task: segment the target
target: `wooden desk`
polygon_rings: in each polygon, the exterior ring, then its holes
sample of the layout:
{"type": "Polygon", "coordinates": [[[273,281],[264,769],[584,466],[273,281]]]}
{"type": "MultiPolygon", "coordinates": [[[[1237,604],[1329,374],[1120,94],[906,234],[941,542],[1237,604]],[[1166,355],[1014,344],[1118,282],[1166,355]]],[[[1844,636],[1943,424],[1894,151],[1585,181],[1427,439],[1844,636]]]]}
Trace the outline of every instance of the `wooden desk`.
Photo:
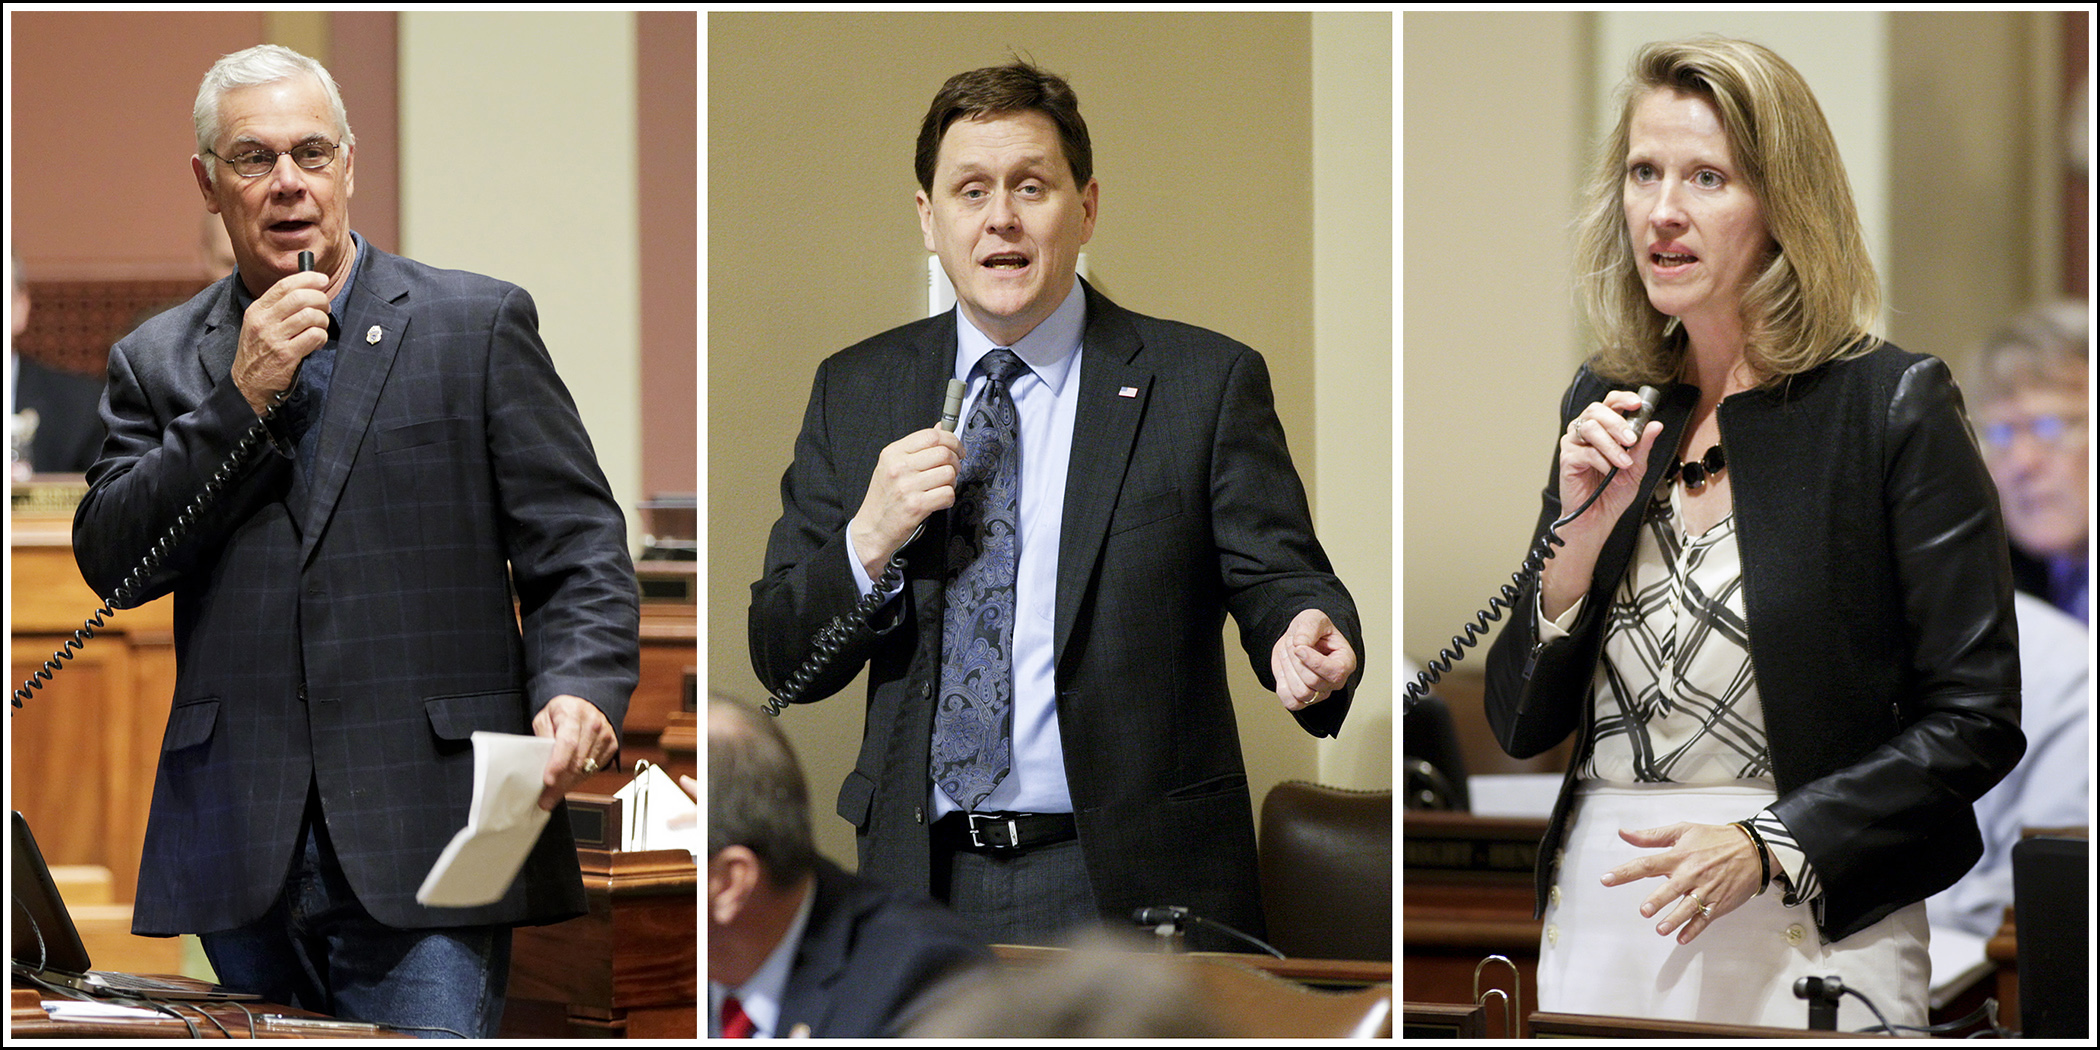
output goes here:
{"type": "MultiPolygon", "coordinates": [[[[12,987],[8,1034],[10,1038],[88,1039],[117,1040],[189,1039],[190,1029],[174,1018],[55,1021],[41,1007],[44,992],[34,987],[12,987]]],[[[247,1002],[239,1006],[223,1003],[185,1003],[175,1007],[195,1024],[197,1033],[204,1038],[249,1038],[250,1015],[255,1019],[255,1039],[413,1039],[410,1033],[364,1028],[341,1030],[271,1027],[261,1023],[265,1013],[324,1020],[324,1015],[273,1004],[247,1002]]]]}
{"type": "Polygon", "coordinates": [[[1756,1038],[1794,1041],[1836,1039],[1887,1039],[1899,1036],[1831,1031],[1611,1016],[1536,1012],[1527,1019],[1534,1038],[1646,1039],[1703,1040],[1756,1038]]]}
{"type": "MultiPolygon", "coordinates": [[[[175,678],[172,598],[165,598],[113,615],[61,674],[38,691],[9,722],[12,802],[36,830],[48,864],[92,864],[109,868],[116,902],[134,901],[145,825],[175,678]]],[[[11,517],[12,574],[10,692],[42,664],[101,602],[80,578],[70,545],[71,511],[17,511],[11,517]]]]}
{"type": "MultiPolygon", "coordinates": [[[[1176,953],[1192,960],[1226,962],[1311,986],[1331,989],[1360,988],[1378,984],[1391,984],[1392,964],[1382,961],[1332,960],[1292,958],[1279,960],[1265,954],[1212,952],[1176,953]]],[[[995,944],[991,946],[995,955],[1003,961],[1022,963],[1047,963],[1070,954],[1067,948],[1026,945],[995,944]]]]}
{"type": "Polygon", "coordinates": [[[682,850],[619,852],[579,849],[590,910],[585,916],[552,926],[518,928],[514,935],[512,968],[501,1034],[505,1037],[590,1038],[694,1038],[698,1033],[698,877],[692,855],[682,850]]]}
{"type": "Polygon", "coordinates": [[[641,606],[640,637],[641,674],[622,727],[622,762],[630,768],[636,759],[646,759],[674,774],[697,776],[697,770],[689,757],[679,753],[680,736],[674,726],[679,714],[695,711],[695,689],[688,684],[697,678],[697,606],[692,602],[644,601],[641,606]]]}
{"type": "MultiPolygon", "coordinates": [[[[1516,965],[1519,977],[1519,1021],[1537,1003],[1537,962],[1543,924],[1533,916],[1535,898],[1533,864],[1546,827],[1543,820],[1475,817],[1471,815],[1412,811],[1403,816],[1402,973],[1406,996],[1413,1003],[1473,1004],[1474,969],[1489,955],[1503,955],[1516,965]]],[[[1480,987],[1509,991],[1509,969],[1496,964],[1481,972],[1480,987]]]]}

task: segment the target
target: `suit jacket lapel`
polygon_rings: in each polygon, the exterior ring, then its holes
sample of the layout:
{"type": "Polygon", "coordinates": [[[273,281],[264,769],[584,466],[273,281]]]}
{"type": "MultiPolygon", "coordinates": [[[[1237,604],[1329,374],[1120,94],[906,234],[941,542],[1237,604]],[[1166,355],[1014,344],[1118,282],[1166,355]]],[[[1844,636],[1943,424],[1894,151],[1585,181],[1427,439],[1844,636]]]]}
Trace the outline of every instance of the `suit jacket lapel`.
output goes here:
{"type": "Polygon", "coordinates": [[[1099,557],[1150,392],[1152,373],[1135,361],[1143,344],[1126,313],[1086,284],[1086,326],[1082,344],[1083,356],[1058,560],[1053,667],[1061,665],[1070,631],[1099,557]]]}
{"type": "Polygon", "coordinates": [[[229,377],[237,351],[242,319],[232,281],[240,280],[238,274],[220,281],[215,289],[218,298],[206,312],[206,328],[196,348],[198,361],[204,373],[205,383],[200,389],[208,391],[229,377]]]}
{"type": "MultiPolygon", "coordinates": [[[[953,378],[957,345],[955,316],[952,310],[924,329],[925,335],[912,347],[900,373],[898,396],[893,399],[883,444],[939,422],[948,379],[953,378]]],[[[909,546],[910,578],[923,584],[915,596],[921,610],[937,613],[943,608],[941,593],[945,581],[948,513],[939,511],[927,519],[923,536],[909,546]]],[[[857,506],[857,495],[847,500],[847,507],[857,506]]]]}
{"type": "Polygon", "coordinates": [[[889,441],[933,425],[939,420],[947,380],[953,375],[956,347],[953,313],[944,316],[945,322],[928,326],[927,335],[911,353],[906,375],[900,376],[901,386],[891,404],[892,415],[889,441]]]}
{"type": "Polygon", "coordinates": [[[310,522],[302,538],[301,565],[310,559],[335,507],[370,422],[376,401],[409,327],[409,288],[393,257],[365,245],[367,255],[345,308],[335,367],[320,424],[322,431],[311,478],[310,522]],[[367,335],[375,330],[379,335],[375,342],[367,335]]]}

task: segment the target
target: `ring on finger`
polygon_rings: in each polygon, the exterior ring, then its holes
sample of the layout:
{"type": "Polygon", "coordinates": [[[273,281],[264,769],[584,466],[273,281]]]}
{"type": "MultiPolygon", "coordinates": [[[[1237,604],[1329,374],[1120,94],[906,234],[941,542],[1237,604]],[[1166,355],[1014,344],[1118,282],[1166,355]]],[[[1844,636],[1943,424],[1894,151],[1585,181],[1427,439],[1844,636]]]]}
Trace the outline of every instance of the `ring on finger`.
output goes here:
{"type": "Polygon", "coordinates": [[[1695,909],[1702,917],[1711,918],[1712,905],[1706,901],[1696,892],[1688,891],[1686,896],[1695,903],[1695,909]]]}
{"type": "Polygon", "coordinates": [[[582,769],[584,773],[591,774],[598,771],[599,765],[595,758],[587,756],[583,762],[582,769]]]}

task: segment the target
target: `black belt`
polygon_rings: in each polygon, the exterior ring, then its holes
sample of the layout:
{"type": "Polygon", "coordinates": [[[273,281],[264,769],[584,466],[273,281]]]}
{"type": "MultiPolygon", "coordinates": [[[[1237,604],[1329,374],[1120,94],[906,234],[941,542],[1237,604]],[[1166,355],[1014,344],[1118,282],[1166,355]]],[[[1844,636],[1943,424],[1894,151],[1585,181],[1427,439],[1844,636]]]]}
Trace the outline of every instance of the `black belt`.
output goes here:
{"type": "Polygon", "coordinates": [[[1007,812],[978,812],[956,811],[938,819],[931,827],[934,843],[950,849],[994,853],[1010,853],[1076,839],[1076,824],[1070,813],[1034,814],[1007,812]]]}

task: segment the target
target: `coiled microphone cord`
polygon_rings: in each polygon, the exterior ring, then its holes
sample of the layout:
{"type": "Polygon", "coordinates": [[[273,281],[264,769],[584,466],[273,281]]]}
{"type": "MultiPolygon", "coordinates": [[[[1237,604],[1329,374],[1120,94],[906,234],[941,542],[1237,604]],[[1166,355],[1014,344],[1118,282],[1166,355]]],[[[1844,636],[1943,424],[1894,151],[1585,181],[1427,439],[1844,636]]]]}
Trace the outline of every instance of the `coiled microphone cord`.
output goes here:
{"type": "MultiPolygon", "coordinates": [[[[1603,480],[1579,507],[1550,524],[1529,552],[1520,567],[1469,623],[1462,624],[1462,633],[1454,635],[1449,646],[1443,648],[1405,688],[1403,698],[1403,714],[1427,696],[1430,688],[1474,647],[1517,601],[1525,588],[1538,579],[1555,548],[1567,544],[1558,531],[1589,510],[1608,488],[1621,469],[1613,465],[1603,480]]],[[[1642,408],[1631,421],[1637,439],[1653,416],[1660,394],[1653,386],[1642,386],[1638,390],[1642,408]]]]}
{"type": "MultiPolygon", "coordinates": [[[[813,638],[810,652],[775,696],[768,697],[763,706],[766,714],[776,717],[792,703],[800,698],[814,680],[846,646],[855,630],[870,623],[892,592],[902,583],[907,563],[901,552],[891,558],[869,592],[861,597],[852,610],[833,617],[813,638]]],[[[916,539],[919,532],[915,530],[911,538],[916,539]]]]}
{"type": "MultiPolygon", "coordinates": [[[[114,611],[132,607],[149,580],[186,537],[208,505],[216,501],[268,438],[268,426],[295,388],[295,383],[273,394],[260,418],[243,434],[224,461],[132,571],[44,664],[12,694],[11,705],[17,710],[73,658],[114,611]]],[[[313,251],[300,251],[296,259],[299,272],[312,272],[316,263],[313,251]]]]}
{"type": "Polygon", "coordinates": [[[149,581],[190,532],[206,510],[229,487],[267,440],[269,425],[289,392],[290,388],[274,396],[262,417],[244,433],[224,462],[193,497],[135,567],[39,669],[12,693],[11,705],[18,710],[66,665],[115,611],[133,607],[149,581]]]}

